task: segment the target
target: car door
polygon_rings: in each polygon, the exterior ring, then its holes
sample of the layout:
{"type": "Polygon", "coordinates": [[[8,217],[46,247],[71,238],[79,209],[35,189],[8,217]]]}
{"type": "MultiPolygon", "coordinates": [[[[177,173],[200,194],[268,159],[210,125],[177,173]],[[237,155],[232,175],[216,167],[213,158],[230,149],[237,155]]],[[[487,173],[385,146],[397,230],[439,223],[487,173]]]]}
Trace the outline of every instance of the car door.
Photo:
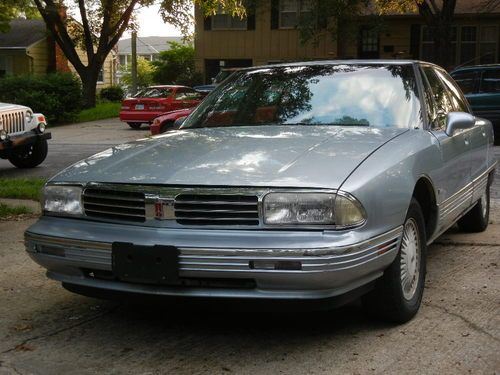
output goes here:
{"type": "Polygon", "coordinates": [[[471,204],[471,192],[468,187],[471,178],[470,171],[470,143],[468,130],[458,130],[451,137],[445,133],[447,113],[454,110],[449,91],[439,77],[434,66],[421,66],[422,78],[425,89],[425,98],[428,110],[430,128],[429,130],[439,142],[441,152],[442,164],[431,176],[436,186],[438,194],[437,201],[439,208],[439,229],[446,227],[454,221],[459,214],[471,204]]]}
{"type": "MultiPolygon", "coordinates": [[[[469,147],[471,170],[471,181],[475,180],[487,170],[487,159],[485,156],[489,151],[490,144],[488,140],[488,129],[482,120],[476,120],[476,123],[474,127],[465,131],[469,140],[469,147]]],[[[439,77],[444,83],[449,90],[453,106],[455,111],[472,113],[467,101],[457,85],[445,71],[438,70],[437,73],[439,77]]]]}

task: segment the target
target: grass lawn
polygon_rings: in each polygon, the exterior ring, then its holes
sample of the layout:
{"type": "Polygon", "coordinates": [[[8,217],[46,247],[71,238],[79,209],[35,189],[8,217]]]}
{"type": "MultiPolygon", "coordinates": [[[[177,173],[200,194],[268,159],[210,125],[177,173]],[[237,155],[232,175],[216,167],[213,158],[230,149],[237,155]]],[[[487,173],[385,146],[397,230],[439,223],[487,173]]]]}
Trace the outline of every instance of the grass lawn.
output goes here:
{"type": "Polygon", "coordinates": [[[1,203],[0,204],[0,219],[1,219],[13,216],[25,214],[31,214],[32,212],[30,208],[23,206],[11,206],[1,203]]]}
{"type": "Polygon", "coordinates": [[[45,178],[0,178],[0,198],[7,198],[24,199],[39,200],[42,186],[45,184],[46,180],[45,178]]]}
{"type": "Polygon", "coordinates": [[[77,123],[97,120],[118,117],[121,106],[121,103],[117,102],[105,102],[101,103],[97,103],[96,107],[82,110],[77,116],[75,122],[77,123]]]}

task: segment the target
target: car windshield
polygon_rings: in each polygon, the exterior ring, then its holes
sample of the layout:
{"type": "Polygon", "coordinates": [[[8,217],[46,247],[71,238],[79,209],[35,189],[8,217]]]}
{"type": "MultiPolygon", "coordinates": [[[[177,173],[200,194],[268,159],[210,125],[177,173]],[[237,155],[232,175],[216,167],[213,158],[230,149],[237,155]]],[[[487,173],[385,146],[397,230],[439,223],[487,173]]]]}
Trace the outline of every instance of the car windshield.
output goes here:
{"type": "Polygon", "coordinates": [[[134,98],[154,98],[167,97],[171,95],[172,93],[172,89],[170,88],[166,88],[150,87],[139,91],[135,96],[134,94],[134,98]]]}
{"type": "Polygon", "coordinates": [[[420,121],[420,104],[412,65],[363,65],[339,64],[337,65],[307,65],[301,66],[267,67],[253,70],[236,72],[233,76],[218,87],[208,96],[185,122],[181,128],[278,125],[332,125],[353,126],[398,127],[406,128],[420,121]]]}

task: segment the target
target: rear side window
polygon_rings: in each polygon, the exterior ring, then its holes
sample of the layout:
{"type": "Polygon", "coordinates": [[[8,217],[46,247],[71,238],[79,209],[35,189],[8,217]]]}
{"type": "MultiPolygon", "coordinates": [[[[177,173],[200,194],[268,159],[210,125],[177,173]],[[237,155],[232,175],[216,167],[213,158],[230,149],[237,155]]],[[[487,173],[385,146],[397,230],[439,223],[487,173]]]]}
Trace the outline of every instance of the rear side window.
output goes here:
{"type": "Polygon", "coordinates": [[[500,70],[493,69],[491,70],[485,70],[482,76],[480,88],[480,92],[487,93],[500,93],[500,70]]]}
{"type": "Polygon", "coordinates": [[[475,81],[476,73],[474,72],[461,72],[453,74],[454,81],[455,80],[461,89],[464,94],[470,94],[474,92],[475,90],[475,81]]]}

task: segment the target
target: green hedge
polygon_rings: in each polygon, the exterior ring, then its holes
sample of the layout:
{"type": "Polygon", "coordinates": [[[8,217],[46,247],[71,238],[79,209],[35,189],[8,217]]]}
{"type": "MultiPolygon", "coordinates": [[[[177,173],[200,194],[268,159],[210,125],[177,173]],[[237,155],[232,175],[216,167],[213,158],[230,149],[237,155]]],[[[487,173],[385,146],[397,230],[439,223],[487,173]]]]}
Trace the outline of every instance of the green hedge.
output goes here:
{"type": "Polygon", "coordinates": [[[117,102],[122,100],[124,96],[124,90],[119,86],[108,86],[110,87],[103,88],[100,90],[99,95],[101,99],[113,102],[117,102]]]}
{"type": "Polygon", "coordinates": [[[72,74],[68,73],[53,73],[45,75],[31,75],[11,76],[0,79],[0,101],[10,103],[14,103],[24,105],[29,107],[35,112],[39,112],[44,114],[48,120],[49,124],[54,123],[72,121],[81,109],[82,101],[82,93],[80,80],[72,74]]]}

